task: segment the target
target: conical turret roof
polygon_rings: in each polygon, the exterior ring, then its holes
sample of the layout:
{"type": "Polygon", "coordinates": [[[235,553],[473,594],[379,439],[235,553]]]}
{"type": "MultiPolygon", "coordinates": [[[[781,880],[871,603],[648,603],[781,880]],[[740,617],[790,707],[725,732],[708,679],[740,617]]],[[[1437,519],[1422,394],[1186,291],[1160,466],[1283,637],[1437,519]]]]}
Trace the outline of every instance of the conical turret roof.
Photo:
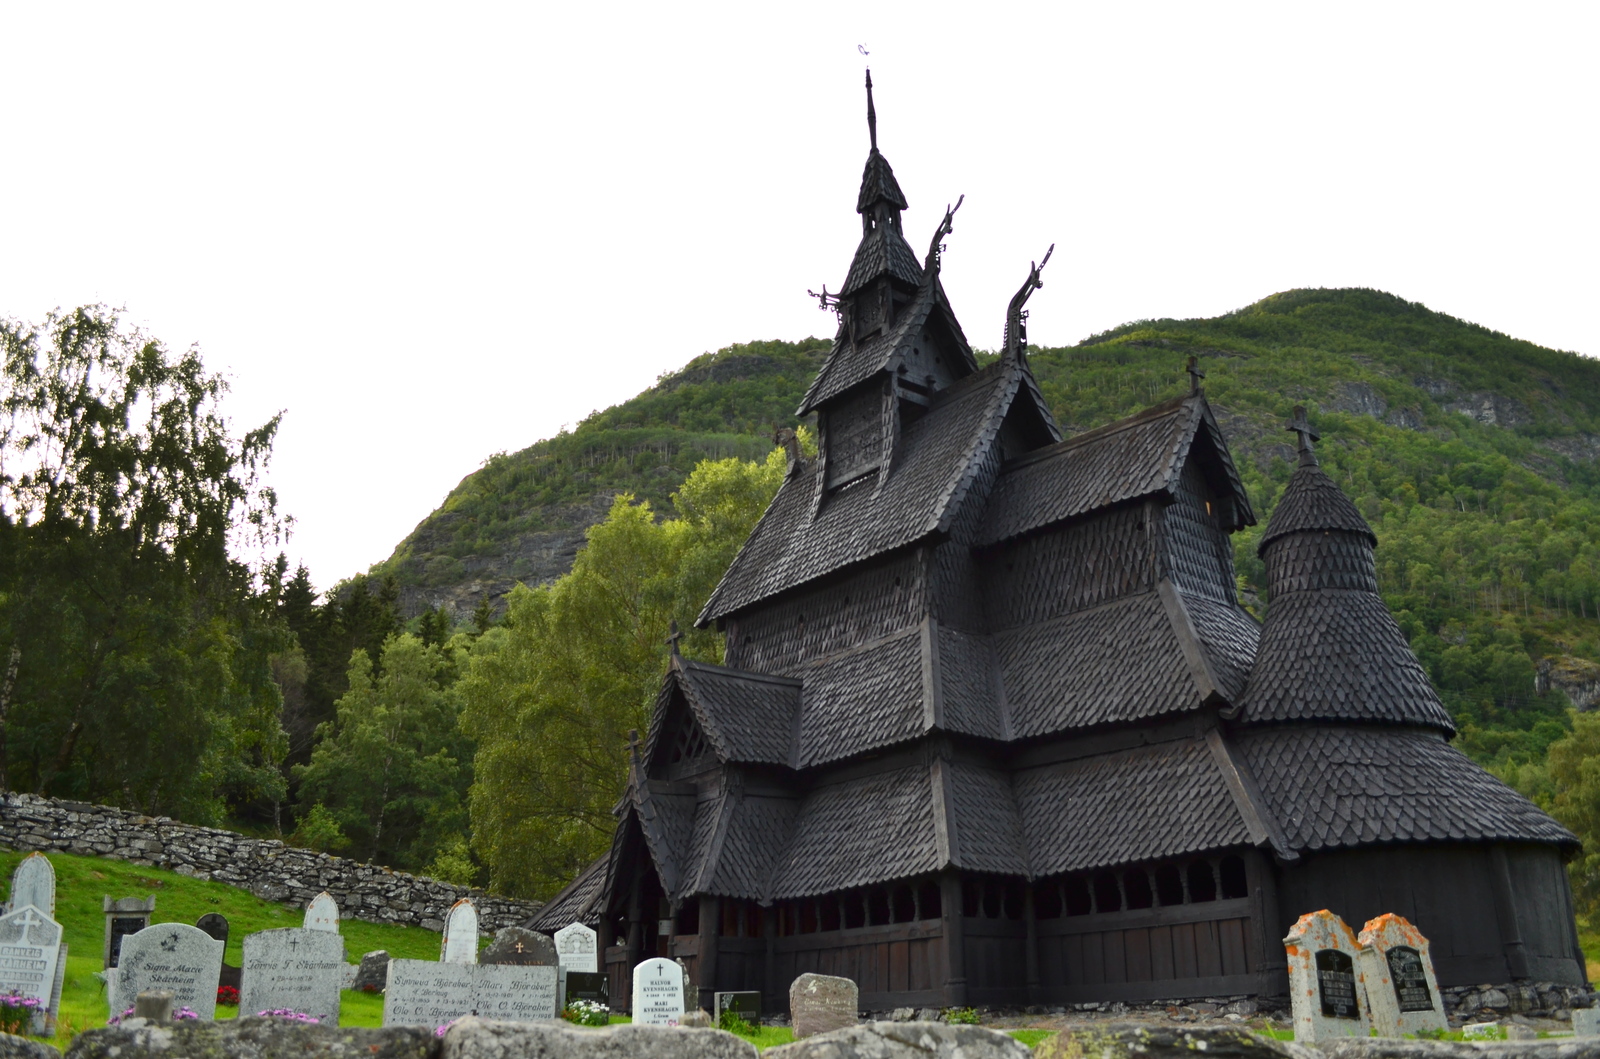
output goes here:
{"type": "Polygon", "coordinates": [[[909,208],[907,200],[896,179],[888,161],[877,148],[873,145],[864,169],[861,187],[858,196],[857,213],[865,213],[881,200],[897,210],[903,211],[909,208]]]}
{"type": "Polygon", "coordinates": [[[1453,722],[1395,620],[1379,596],[1373,554],[1377,539],[1352,502],[1317,464],[1304,427],[1301,462],[1272,515],[1260,549],[1268,567],[1269,609],[1254,667],[1241,704],[1241,719],[1247,723],[1283,721],[1359,721],[1431,727],[1453,733],[1453,722]]]}

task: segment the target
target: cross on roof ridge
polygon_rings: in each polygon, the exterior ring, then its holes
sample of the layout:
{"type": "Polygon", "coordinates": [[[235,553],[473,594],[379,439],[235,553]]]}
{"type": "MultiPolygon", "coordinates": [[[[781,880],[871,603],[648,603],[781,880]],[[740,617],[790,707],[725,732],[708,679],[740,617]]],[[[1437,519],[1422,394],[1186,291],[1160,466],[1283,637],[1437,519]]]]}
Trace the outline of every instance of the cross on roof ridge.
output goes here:
{"type": "Polygon", "coordinates": [[[1317,465],[1312,443],[1320,439],[1320,435],[1310,426],[1305,407],[1297,404],[1294,408],[1294,416],[1285,429],[1297,433],[1301,465],[1317,465]]]}
{"type": "Polygon", "coordinates": [[[1198,356],[1190,355],[1187,361],[1186,370],[1191,380],[1191,394],[1197,394],[1201,392],[1201,382],[1207,375],[1199,369],[1198,356]]]}

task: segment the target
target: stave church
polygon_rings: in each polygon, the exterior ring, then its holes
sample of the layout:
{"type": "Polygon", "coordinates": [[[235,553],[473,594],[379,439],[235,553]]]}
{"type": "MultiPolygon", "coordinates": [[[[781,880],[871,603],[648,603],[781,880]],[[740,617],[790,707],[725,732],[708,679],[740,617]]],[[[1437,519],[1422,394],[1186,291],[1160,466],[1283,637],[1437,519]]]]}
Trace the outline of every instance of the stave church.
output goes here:
{"type": "Polygon", "coordinates": [[[1271,591],[1264,625],[1238,603],[1230,534],[1258,520],[1202,388],[1076,437],[1063,438],[1028,367],[1025,301],[1042,280],[1037,266],[1009,305],[1002,356],[980,369],[940,282],[940,254],[954,217],[948,210],[919,262],[902,229],[908,203],[878,142],[868,75],[869,150],[857,200],[863,233],[837,297],[838,336],[796,415],[815,418],[820,452],[807,459],[791,441],[787,478],[698,617],[726,637],[723,666],[671,656],[645,739],[635,744],[612,847],[543,910],[533,926],[550,931],[580,919],[598,927],[615,1006],[627,1009],[632,966],[653,955],[680,958],[701,990],[761,990],[766,1011],[786,1009],[788,983],[807,970],[854,979],[865,1009],[1285,995],[1284,935],[1300,913],[1327,907],[1354,924],[1387,911],[1405,915],[1430,938],[1440,984],[1585,981],[1564,862],[1578,849],[1575,836],[1453,748],[1454,723],[1377,592],[1374,531],[1317,462],[1311,425],[1297,414],[1298,464],[1260,539],[1271,591]]]}

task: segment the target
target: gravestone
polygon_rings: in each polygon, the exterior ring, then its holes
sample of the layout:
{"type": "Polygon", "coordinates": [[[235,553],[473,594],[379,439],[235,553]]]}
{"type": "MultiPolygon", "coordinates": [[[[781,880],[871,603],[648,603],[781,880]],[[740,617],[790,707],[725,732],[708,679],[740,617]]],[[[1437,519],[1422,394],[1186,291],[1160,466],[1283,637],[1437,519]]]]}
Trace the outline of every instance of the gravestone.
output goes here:
{"type": "Polygon", "coordinates": [[[474,964],[478,962],[478,944],[479,936],[477,912],[470,900],[463,898],[455,903],[448,912],[441,941],[441,962],[463,964],[474,964]]]}
{"type": "Polygon", "coordinates": [[[384,991],[387,979],[387,970],[390,958],[386,950],[376,950],[364,954],[360,963],[354,980],[350,988],[356,991],[375,993],[384,991]]]}
{"type": "Polygon", "coordinates": [[[559,963],[555,944],[546,935],[518,926],[509,926],[497,931],[492,943],[477,954],[477,962],[481,964],[504,964],[540,966],[555,966],[559,963]]]}
{"type": "Polygon", "coordinates": [[[551,1020],[557,1018],[557,969],[553,966],[458,963],[395,959],[388,963],[383,1026],[414,1025],[437,1027],[468,1014],[505,1021],[551,1020]]]}
{"type": "Polygon", "coordinates": [[[720,1025],[724,1012],[732,1012],[754,1027],[760,1024],[761,1010],[761,993],[756,991],[715,992],[713,1013],[716,1025],[720,1025]]]}
{"type": "MultiPolygon", "coordinates": [[[[219,913],[203,914],[196,922],[196,926],[214,939],[222,942],[225,948],[229,937],[230,925],[226,917],[219,913]]],[[[241,972],[239,967],[227,964],[224,960],[219,975],[219,988],[224,986],[238,989],[241,984],[241,972]]]]}
{"type": "Polygon", "coordinates": [[[54,918],[55,908],[55,876],[52,864],[42,853],[34,852],[20,862],[13,874],[7,911],[16,911],[28,905],[37,908],[48,917],[54,918]]]}
{"type": "Polygon", "coordinates": [[[1357,960],[1359,947],[1353,932],[1342,919],[1326,909],[1301,915],[1284,940],[1287,954],[1295,1041],[1308,1044],[1340,1037],[1368,1037],[1370,1026],[1357,960]]]}
{"type": "Polygon", "coordinates": [[[117,968],[121,938],[147,929],[155,904],[155,898],[124,898],[113,901],[108,895],[102,898],[106,919],[106,928],[103,964],[104,968],[117,968]]]}
{"type": "Polygon", "coordinates": [[[574,971],[563,971],[563,1007],[578,999],[610,1006],[609,987],[609,975],[601,973],[574,971]]]}
{"type": "Polygon", "coordinates": [[[179,923],[162,923],[122,937],[117,973],[109,1000],[113,1017],[133,1006],[133,999],[144,990],[165,990],[174,993],[174,1009],[186,1006],[196,1012],[200,1018],[209,1020],[214,1017],[217,987],[224,945],[196,927],[179,923]]]}
{"type": "Polygon", "coordinates": [[[1574,1008],[1571,1012],[1571,1020],[1575,1038],[1587,1038],[1600,1037],[1600,1008],[1574,1008]]]}
{"type": "Polygon", "coordinates": [[[859,989],[852,979],[807,973],[795,979],[790,988],[789,995],[793,1036],[797,1040],[820,1033],[857,1025],[859,1020],[859,989]]]}
{"type": "Polygon", "coordinates": [[[685,986],[682,967],[671,959],[653,958],[642,962],[634,968],[632,983],[632,1020],[635,1025],[653,1025],[676,1026],[680,1024],[685,1013],[684,994],[685,986]]]}
{"type": "Polygon", "coordinates": [[[339,910],[335,901],[329,893],[325,891],[316,896],[307,905],[302,926],[306,929],[322,930],[337,933],[339,929],[339,910]]]}
{"type": "Polygon", "coordinates": [[[34,1013],[29,1030],[41,1034],[59,1011],[59,980],[64,964],[63,927],[31,903],[0,917],[0,992],[14,993],[40,1001],[44,1008],[34,1013]]]}
{"type": "Polygon", "coordinates": [[[599,971],[598,961],[597,932],[581,923],[573,922],[555,933],[554,942],[560,965],[570,971],[594,973],[599,971]]]}
{"type": "Polygon", "coordinates": [[[339,934],[320,929],[282,928],[248,934],[243,940],[242,979],[240,1012],[247,1016],[263,1010],[286,1009],[314,1016],[322,1023],[337,1024],[340,1007],[340,992],[344,983],[344,941],[339,934]]]}
{"type": "Polygon", "coordinates": [[[1357,939],[1360,946],[1358,957],[1372,1024],[1379,1037],[1403,1037],[1449,1029],[1429,951],[1429,942],[1416,927],[1400,916],[1390,913],[1368,920],[1357,939]]]}

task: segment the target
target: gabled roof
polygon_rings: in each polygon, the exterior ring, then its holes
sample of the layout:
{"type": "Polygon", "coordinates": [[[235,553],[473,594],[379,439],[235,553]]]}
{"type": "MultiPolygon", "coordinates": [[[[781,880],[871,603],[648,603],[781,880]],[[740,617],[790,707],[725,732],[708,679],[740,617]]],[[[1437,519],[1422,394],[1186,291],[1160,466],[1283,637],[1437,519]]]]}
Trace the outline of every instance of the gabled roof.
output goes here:
{"type": "Polygon", "coordinates": [[[1522,841],[1576,846],[1577,839],[1538,807],[1482,769],[1435,732],[1351,727],[1278,726],[1242,731],[1232,739],[1255,778],[1268,807],[1277,818],[1291,847],[1313,850],[1407,841],[1522,841]]]}
{"type": "Polygon", "coordinates": [[[1270,517],[1267,529],[1258,545],[1258,552],[1264,553],[1270,543],[1288,534],[1303,532],[1340,531],[1360,534],[1374,546],[1378,543],[1375,534],[1349,498],[1312,459],[1309,463],[1303,460],[1292,476],[1270,517]]]}
{"type": "Polygon", "coordinates": [[[789,764],[796,712],[800,701],[800,682],[792,679],[756,673],[692,661],[674,655],[669,668],[668,680],[677,683],[713,745],[720,760],[727,762],[789,764]]]}
{"type": "Polygon", "coordinates": [[[887,160],[875,145],[871,150],[864,169],[862,182],[858,196],[857,213],[864,213],[881,199],[900,211],[908,209],[908,203],[887,160]]]}
{"type": "Polygon", "coordinates": [[[1234,500],[1234,528],[1254,524],[1255,517],[1221,431],[1203,395],[1194,394],[1168,401],[1128,418],[1031,452],[1006,466],[991,495],[979,543],[993,544],[1106,507],[1162,492],[1172,495],[1198,437],[1206,437],[1222,481],[1215,484],[1234,500]]]}
{"type": "Polygon", "coordinates": [[[845,284],[838,297],[848,297],[885,273],[911,287],[920,287],[924,281],[923,268],[899,230],[887,225],[883,225],[865,234],[854,255],[845,284]]]}
{"type": "Polygon", "coordinates": [[[575,922],[593,926],[601,919],[598,903],[604,892],[607,870],[611,856],[609,851],[585,867],[572,882],[544,905],[527,924],[528,928],[546,933],[553,933],[575,922]]]}
{"type": "Polygon", "coordinates": [[[926,276],[897,232],[880,235],[881,230],[864,238],[846,284],[858,287],[872,277],[863,272],[877,257],[863,257],[873,245],[881,248],[885,258],[883,266],[899,277],[907,266],[915,273],[909,281],[918,285],[918,295],[889,326],[859,340],[852,339],[846,329],[842,327],[828,356],[795,413],[804,417],[823,403],[882,372],[894,370],[921,339],[922,332],[930,326],[941,327],[950,334],[962,363],[951,366],[966,374],[977,370],[976,361],[943,291],[938,275],[926,276]]]}
{"type": "Polygon", "coordinates": [[[1097,755],[1018,773],[1013,784],[1034,877],[1134,863],[1252,843],[1252,835],[1213,751],[1202,739],[1158,743],[1107,755],[1097,755]]]}
{"type": "Polygon", "coordinates": [[[619,829],[626,826],[630,819],[636,822],[656,868],[663,889],[669,894],[679,894],[686,879],[684,856],[689,849],[694,830],[696,795],[676,793],[656,788],[671,785],[656,784],[646,778],[639,759],[635,756],[630,767],[630,778],[620,806],[619,829]]]}
{"type": "Polygon", "coordinates": [[[936,394],[928,413],[905,428],[894,465],[885,478],[867,477],[836,490],[819,506],[815,503],[823,465],[817,460],[787,478],[718,585],[697,621],[702,626],[767,598],[855,563],[911,544],[933,534],[947,532],[973,480],[978,462],[991,444],[1028,371],[1024,363],[1004,358],[936,394]]]}

